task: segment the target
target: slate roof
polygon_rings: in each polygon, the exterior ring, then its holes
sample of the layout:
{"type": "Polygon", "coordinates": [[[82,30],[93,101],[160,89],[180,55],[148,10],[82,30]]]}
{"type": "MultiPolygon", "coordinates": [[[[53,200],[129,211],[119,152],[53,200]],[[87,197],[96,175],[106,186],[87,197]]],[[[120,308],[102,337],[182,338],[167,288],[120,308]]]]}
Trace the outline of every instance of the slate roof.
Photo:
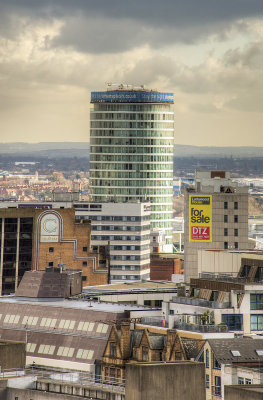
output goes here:
{"type": "Polygon", "coordinates": [[[63,273],[52,272],[38,271],[26,271],[24,275],[16,292],[16,297],[42,298],[65,298],[66,296],[67,274],[63,273]]]}
{"type": "Polygon", "coordinates": [[[134,330],[133,333],[134,337],[133,335],[134,340],[133,338],[134,347],[135,346],[137,347],[140,346],[141,339],[143,335],[144,331],[142,330],[134,330]]]}
{"type": "Polygon", "coordinates": [[[220,364],[224,364],[238,362],[247,363],[263,361],[263,356],[259,356],[256,352],[256,350],[263,350],[263,339],[239,338],[234,339],[209,339],[208,341],[217,360],[220,364]],[[235,350],[240,352],[240,356],[235,356],[230,352],[235,350]]]}
{"type": "Polygon", "coordinates": [[[157,350],[162,350],[164,346],[164,335],[149,334],[149,338],[152,349],[157,350]]]}

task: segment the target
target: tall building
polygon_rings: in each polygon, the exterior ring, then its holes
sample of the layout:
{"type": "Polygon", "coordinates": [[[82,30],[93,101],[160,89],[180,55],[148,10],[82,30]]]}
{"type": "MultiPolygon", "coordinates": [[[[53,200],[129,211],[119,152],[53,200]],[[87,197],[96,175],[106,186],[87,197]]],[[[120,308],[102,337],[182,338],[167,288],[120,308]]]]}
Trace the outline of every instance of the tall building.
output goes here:
{"type": "Polygon", "coordinates": [[[185,189],[184,234],[184,258],[185,262],[184,267],[185,279],[188,283],[190,279],[198,277],[198,250],[203,249],[212,249],[216,250],[231,249],[241,249],[246,250],[248,247],[248,191],[247,187],[241,187],[230,178],[230,173],[226,171],[196,171],[194,186],[185,189]]]}
{"type": "Polygon", "coordinates": [[[162,93],[142,88],[131,88],[121,85],[116,89],[110,89],[104,92],[91,92],[91,102],[93,106],[91,112],[90,147],[90,167],[91,187],[93,194],[93,201],[104,202],[109,201],[124,202],[149,200],[151,204],[151,228],[159,228],[166,233],[166,251],[172,251],[172,207],[173,185],[173,153],[174,131],[173,93],[162,93]]]}

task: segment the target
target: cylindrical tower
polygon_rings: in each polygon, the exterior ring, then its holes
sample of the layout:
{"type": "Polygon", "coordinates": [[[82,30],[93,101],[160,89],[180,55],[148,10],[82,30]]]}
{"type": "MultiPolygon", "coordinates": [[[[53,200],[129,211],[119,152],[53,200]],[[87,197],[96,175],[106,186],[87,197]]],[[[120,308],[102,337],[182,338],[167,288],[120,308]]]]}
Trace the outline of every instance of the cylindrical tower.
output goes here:
{"type": "Polygon", "coordinates": [[[173,159],[174,127],[173,94],[134,88],[124,88],[122,84],[117,90],[109,90],[105,92],[91,92],[91,101],[93,107],[91,111],[90,147],[90,167],[91,187],[94,201],[111,201],[122,202],[151,200],[151,228],[156,228],[165,231],[167,240],[166,251],[172,251],[172,212],[173,182],[173,159]]]}

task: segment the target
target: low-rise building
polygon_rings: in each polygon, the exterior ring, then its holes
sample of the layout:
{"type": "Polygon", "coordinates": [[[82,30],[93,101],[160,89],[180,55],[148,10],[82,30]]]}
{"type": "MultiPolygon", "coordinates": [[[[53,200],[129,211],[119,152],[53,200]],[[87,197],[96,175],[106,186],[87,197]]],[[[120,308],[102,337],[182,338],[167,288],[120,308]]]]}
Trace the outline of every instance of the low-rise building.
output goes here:
{"type": "Polygon", "coordinates": [[[237,338],[234,339],[210,339],[205,342],[196,360],[201,361],[205,363],[205,375],[206,397],[207,400],[218,400],[218,398],[224,399],[224,386],[231,384],[248,384],[263,383],[258,381],[261,377],[254,371],[263,362],[263,339],[237,338]]]}
{"type": "MultiPolygon", "coordinates": [[[[255,334],[263,333],[263,281],[255,282],[242,277],[238,278],[234,278],[218,276],[213,277],[204,275],[204,278],[191,279],[189,296],[174,297],[170,303],[163,302],[163,313],[168,324],[169,328],[179,328],[191,324],[193,330],[195,325],[206,331],[231,331],[239,335],[257,333],[255,334]]],[[[240,273],[247,268],[243,266],[240,273]]],[[[253,271],[259,270],[258,268],[254,268],[253,271]]]]}

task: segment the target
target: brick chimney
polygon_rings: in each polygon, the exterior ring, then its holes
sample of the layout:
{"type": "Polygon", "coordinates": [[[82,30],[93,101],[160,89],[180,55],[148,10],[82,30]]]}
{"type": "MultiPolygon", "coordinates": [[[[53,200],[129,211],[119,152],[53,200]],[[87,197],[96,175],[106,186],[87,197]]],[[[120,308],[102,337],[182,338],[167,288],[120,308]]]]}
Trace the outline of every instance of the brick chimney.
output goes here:
{"type": "Polygon", "coordinates": [[[120,330],[121,328],[121,333],[120,344],[122,356],[123,359],[128,359],[130,356],[130,323],[128,322],[123,322],[121,325],[120,330]]]}

